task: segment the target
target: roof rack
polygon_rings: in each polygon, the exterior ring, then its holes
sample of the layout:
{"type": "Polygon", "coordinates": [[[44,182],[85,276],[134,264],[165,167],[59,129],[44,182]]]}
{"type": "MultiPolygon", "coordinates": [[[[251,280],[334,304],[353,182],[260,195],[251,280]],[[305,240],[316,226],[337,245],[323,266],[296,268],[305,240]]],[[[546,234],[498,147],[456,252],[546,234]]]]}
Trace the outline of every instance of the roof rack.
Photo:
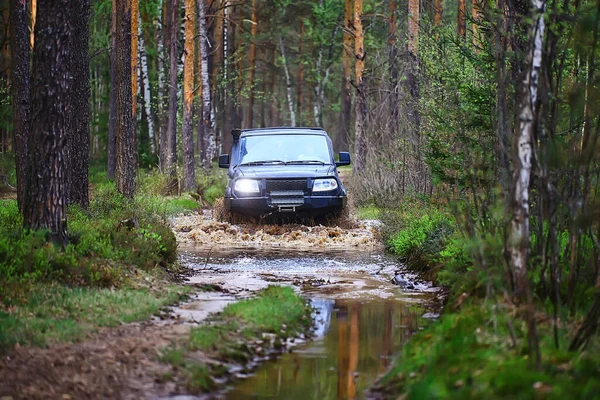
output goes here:
{"type": "Polygon", "coordinates": [[[325,130],[321,127],[299,127],[281,126],[277,126],[275,127],[251,128],[247,128],[240,130],[243,132],[253,131],[274,130],[325,130]]]}

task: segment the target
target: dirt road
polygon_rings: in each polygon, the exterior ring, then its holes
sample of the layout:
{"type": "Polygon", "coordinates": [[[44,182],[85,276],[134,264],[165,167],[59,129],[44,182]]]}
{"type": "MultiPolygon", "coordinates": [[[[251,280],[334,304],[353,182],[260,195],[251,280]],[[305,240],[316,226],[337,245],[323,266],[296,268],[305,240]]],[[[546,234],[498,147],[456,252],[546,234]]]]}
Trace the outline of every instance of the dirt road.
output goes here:
{"type": "MultiPolygon", "coordinates": [[[[0,395],[2,399],[15,398],[166,398],[180,391],[178,383],[160,378],[169,375],[169,367],[159,362],[161,350],[188,333],[190,328],[226,305],[274,282],[293,285],[311,298],[325,298],[331,301],[397,299],[399,288],[389,282],[398,271],[399,265],[383,256],[375,222],[365,222],[352,229],[343,229],[335,226],[273,225],[236,225],[213,221],[209,212],[174,218],[171,222],[179,244],[180,262],[190,270],[189,285],[212,285],[220,290],[214,293],[196,293],[189,302],[167,311],[160,317],[150,321],[101,330],[80,343],[55,345],[47,349],[18,347],[0,361],[0,395]]],[[[420,303],[433,289],[426,283],[417,283],[417,290],[403,295],[403,303],[420,303]]]]}

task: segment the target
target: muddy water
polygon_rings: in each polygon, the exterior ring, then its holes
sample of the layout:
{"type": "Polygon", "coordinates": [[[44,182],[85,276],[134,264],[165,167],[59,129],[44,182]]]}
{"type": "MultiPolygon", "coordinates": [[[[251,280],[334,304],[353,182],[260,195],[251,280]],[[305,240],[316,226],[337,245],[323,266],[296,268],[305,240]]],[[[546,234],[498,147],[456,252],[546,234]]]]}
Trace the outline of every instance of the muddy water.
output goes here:
{"type": "MultiPolygon", "coordinates": [[[[378,251],[352,250],[303,250],[268,248],[229,248],[225,250],[192,245],[180,247],[180,260],[195,272],[190,278],[192,284],[216,284],[225,289],[230,297],[241,298],[272,283],[291,284],[304,294],[311,302],[314,308],[315,338],[312,342],[299,346],[276,361],[263,364],[247,379],[239,380],[226,392],[216,397],[220,399],[359,399],[364,397],[364,392],[389,366],[393,355],[397,353],[410,335],[421,328],[433,315],[425,306],[437,290],[426,282],[417,282],[415,277],[402,271],[402,266],[378,251]],[[403,290],[390,282],[397,273],[415,286],[415,290],[403,290]]],[[[198,304],[207,304],[200,299],[198,304]]]]}

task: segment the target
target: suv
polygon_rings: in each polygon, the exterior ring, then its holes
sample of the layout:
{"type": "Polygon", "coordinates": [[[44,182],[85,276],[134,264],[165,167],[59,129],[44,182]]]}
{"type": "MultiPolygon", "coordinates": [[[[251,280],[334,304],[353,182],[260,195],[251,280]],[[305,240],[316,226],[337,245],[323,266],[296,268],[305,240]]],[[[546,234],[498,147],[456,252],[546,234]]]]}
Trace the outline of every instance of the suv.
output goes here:
{"type": "Polygon", "coordinates": [[[225,193],[224,203],[227,210],[235,213],[264,218],[272,214],[291,213],[296,216],[321,217],[338,213],[346,206],[347,194],[338,176],[337,167],[350,164],[350,154],[346,152],[339,152],[339,162],[334,160],[331,140],[322,128],[291,128],[236,129],[232,130],[233,140],[231,155],[225,153],[219,157],[219,168],[228,168],[229,181],[225,193]]]}

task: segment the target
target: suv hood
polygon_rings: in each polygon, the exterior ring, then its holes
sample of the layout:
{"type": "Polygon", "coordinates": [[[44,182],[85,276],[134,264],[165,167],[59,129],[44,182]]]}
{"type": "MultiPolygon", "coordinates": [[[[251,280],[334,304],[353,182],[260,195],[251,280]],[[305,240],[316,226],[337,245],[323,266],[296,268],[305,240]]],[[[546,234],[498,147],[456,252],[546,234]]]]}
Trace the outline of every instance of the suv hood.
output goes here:
{"type": "Polygon", "coordinates": [[[238,166],[233,168],[233,177],[264,178],[312,178],[335,175],[335,165],[266,165],[262,166],[238,166]]]}

